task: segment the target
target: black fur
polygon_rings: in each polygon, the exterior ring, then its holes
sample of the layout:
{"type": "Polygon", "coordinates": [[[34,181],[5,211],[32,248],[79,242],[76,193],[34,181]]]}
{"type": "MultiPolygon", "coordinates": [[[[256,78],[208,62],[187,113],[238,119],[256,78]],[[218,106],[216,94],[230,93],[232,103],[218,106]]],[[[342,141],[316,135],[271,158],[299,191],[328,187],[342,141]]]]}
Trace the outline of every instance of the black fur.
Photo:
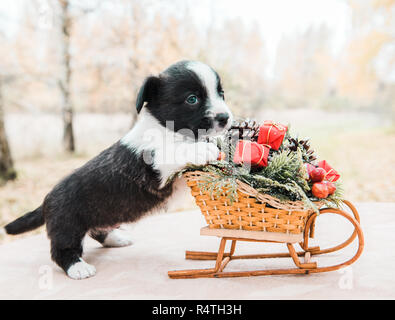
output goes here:
{"type": "Polygon", "coordinates": [[[144,104],[144,102],[148,102],[155,103],[152,99],[158,95],[157,91],[160,85],[160,81],[157,77],[151,76],[146,79],[143,84],[139,91],[137,96],[136,103],[137,112],[139,113],[141,110],[144,104]]]}
{"type": "MultiPolygon", "coordinates": [[[[106,231],[119,224],[135,221],[154,209],[159,208],[172,193],[174,184],[170,183],[161,188],[161,173],[154,169],[153,165],[144,161],[143,154],[118,141],[58,183],[46,197],[40,207],[9,224],[4,228],[10,235],[32,230],[46,222],[47,234],[51,241],[51,255],[53,260],[66,271],[70,266],[79,261],[82,254],[82,239],[87,233],[103,244],[107,235],[106,231]]],[[[206,91],[198,76],[186,68],[186,62],[180,62],[171,67],[157,77],[151,76],[144,83],[137,97],[136,106],[139,113],[146,101],[146,108],[164,127],[167,121],[172,120],[175,124],[174,131],[187,128],[197,135],[198,129],[211,129],[216,118],[207,117],[206,112],[210,106],[206,91]],[[199,97],[199,104],[190,106],[184,101],[191,93],[199,97]]],[[[218,94],[223,91],[217,74],[218,94]]],[[[224,123],[223,115],[216,121],[224,123]]],[[[154,158],[156,150],[149,150],[154,158]]]]}
{"type": "Polygon", "coordinates": [[[66,178],[53,189],[44,200],[43,207],[44,218],[47,222],[47,232],[52,241],[51,246],[52,258],[66,271],[70,265],[77,261],[81,255],[80,244],[85,234],[92,228],[105,228],[121,223],[135,221],[148,212],[161,204],[171,194],[172,184],[167,185],[164,189],[159,189],[160,180],[157,172],[143,161],[142,155],[138,156],[126,147],[118,142],[103,152],[66,178]],[[68,255],[66,262],[62,260],[64,255],[68,255]]]}
{"type": "MultiPolygon", "coordinates": [[[[132,151],[127,147],[117,142],[68,176],[55,186],[51,192],[45,197],[42,207],[16,220],[5,227],[7,233],[14,234],[32,230],[46,221],[47,232],[51,242],[51,254],[54,261],[66,271],[73,264],[78,261],[82,253],[81,241],[88,231],[95,228],[107,228],[122,223],[135,221],[151,210],[160,206],[172,191],[172,183],[159,190],[160,182],[158,172],[143,161],[142,156],[132,151]]],[[[103,242],[105,238],[99,238],[99,242],[103,242]]]]}
{"type": "Polygon", "coordinates": [[[45,223],[43,216],[42,209],[41,205],[40,207],[33,211],[26,214],[5,226],[5,229],[8,234],[12,234],[13,235],[22,233],[30,231],[35,229],[41,226],[45,223]]]}
{"type": "Polygon", "coordinates": [[[106,238],[108,234],[108,231],[106,231],[98,229],[94,229],[89,232],[89,234],[90,236],[97,241],[103,244],[104,243],[106,238]]]}

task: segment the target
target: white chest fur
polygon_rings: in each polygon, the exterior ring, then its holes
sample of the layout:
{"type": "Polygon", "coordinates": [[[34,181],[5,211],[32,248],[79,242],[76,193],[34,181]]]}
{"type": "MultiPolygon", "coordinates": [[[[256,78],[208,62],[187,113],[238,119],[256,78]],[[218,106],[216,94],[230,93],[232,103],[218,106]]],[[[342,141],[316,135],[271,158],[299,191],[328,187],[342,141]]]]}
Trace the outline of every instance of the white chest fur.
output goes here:
{"type": "Polygon", "coordinates": [[[130,132],[121,139],[121,143],[130,148],[132,152],[136,152],[142,154],[145,162],[153,166],[153,168],[159,171],[161,176],[161,188],[165,185],[170,176],[183,168],[188,164],[203,165],[218,158],[219,150],[213,143],[199,142],[189,139],[185,136],[161,125],[148,111],[142,111],[137,122],[130,132]]]}

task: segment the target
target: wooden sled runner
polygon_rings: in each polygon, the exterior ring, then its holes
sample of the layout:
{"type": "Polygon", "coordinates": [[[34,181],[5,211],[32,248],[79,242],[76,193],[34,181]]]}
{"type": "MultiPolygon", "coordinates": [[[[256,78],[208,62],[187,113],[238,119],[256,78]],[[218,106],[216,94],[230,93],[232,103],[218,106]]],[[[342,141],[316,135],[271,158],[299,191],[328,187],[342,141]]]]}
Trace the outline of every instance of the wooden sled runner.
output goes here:
{"type": "Polygon", "coordinates": [[[311,215],[306,224],[305,233],[300,237],[293,235],[238,230],[220,229],[211,229],[207,227],[201,229],[201,234],[221,237],[220,245],[218,252],[210,252],[186,251],[186,259],[197,260],[215,260],[215,267],[208,269],[170,271],[168,273],[169,277],[174,279],[187,278],[213,277],[217,278],[224,277],[237,277],[287,274],[304,274],[324,272],[337,270],[352,264],[359,258],[363,250],[364,244],[364,237],[359,222],[359,216],[357,211],[353,205],[347,201],[343,202],[351,209],[353,216],[344,211],[337,209],[321,209],[319,214],[325,214],[330,213],[342,216],[352,224],[354,228],[352,235],[344,242],[336,246],[326,249],[322,249],[319,247],[309,247],[308,242],[317,214],[311,215]],[[224,269],[230,261],[238,259],[284,258],[289,256],[297,267],[286,269],[256,270],[251,271],[229,272],[225,272],[224,269]],[[248,255],[235,255],[236,241],[267,242],[285,243],[288,249],[289,253],[252,254],[248,255]],[[345,262],[331,266],[319,267],[317,262],[311,262],[311,257],[318,255],[334,252],[344,248],[353,242],[358,237],[358,247],[354,256],[345,262]],[[225,253],[225,246],[227,241],[231,241],[231,247],[229,252],[225,253]],[[297,252],[294,247],[295,242],[300,245],[302,251],[297,252]],[[299,259],[303,256],[303,262],[299,259]]]}
{"type": "MultiPolygon", "coordinates": [[[[309,247],[309,238],[314,238],[314,229],[317,213],[309,213],[304,221],[301,217],[303,232],[285,233],[278,232],[245,230],[226,228],[215,228],[205,227],[201,229],[201,235],[216,236],[221,238],[218,252],[186,251],[186,259],[197,260],[215,260],[214,268],[171,271],[168,272],[169,277],[173,279],[199,278],[203,277],[210,278],[255,276],[289,274],[304,274],[317,273],[337,270],[352,264],[360,257],[364,246],[364,237],[359,223],[360,219],[356,208],[348,201],[344,200],[344,205],[350,209],[351,213],[339,209],[325,208],[320,209],[320,215],[331,213],[342,217],[354,226],[354,231],[348,239],[339,245],[325,249],[318,247],[309,247]],[[264,259],[266,258],[290,258],[296,267],[285,269],[273,269],[229,272],[223,271],[230,261],[238,259],[264,259]],[[235,255],[237,241],[284,243],[289,252],[279,253],[235,255]],[[330,266],[319,267],[318,263],[311,260],[312,257],[337,251],[342,249],[351,244],[357,237],[358,247],[354,256],[345,262],[330,266]],[[231,246],[229,252],[224,252],[227,241],[231,241],[231,246]],[[293,245],[297,243],[301,247],[302,251],[296,251],[293,245]]],[[[196,175],[187,181],[203,214],[207,211],[207,219],[214,225],[212,212],[209,207],[207,195],[196,189],[196,175]]],[[[251,212],[260,213],[259,219],[265,212],[265,208],[253,209],[247,204],[249,215],[243,215],[244,219],[254,220],[251,212]]],[[[216,203],[216,210],[232,211],[230,209],[219,205],[218,200],[210,199],[216,203]]],[[[219,215],[217,222],[226,223],[219,215]]],[[[280,221],[276,212],[276,222],[280,221]]],[[[272,222],[267,217],[266,221],[272,222]]]]}

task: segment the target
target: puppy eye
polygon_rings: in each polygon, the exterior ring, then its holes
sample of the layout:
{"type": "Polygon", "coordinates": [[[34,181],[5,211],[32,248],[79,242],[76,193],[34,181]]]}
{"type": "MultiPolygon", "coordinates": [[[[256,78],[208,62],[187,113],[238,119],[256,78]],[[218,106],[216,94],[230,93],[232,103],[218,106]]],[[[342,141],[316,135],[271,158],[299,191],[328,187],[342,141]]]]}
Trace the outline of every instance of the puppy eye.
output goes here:
{"type": "Polygon", "coordinates": [[[222,89],[219,93],[219,95],[224,101],[225,99],[224,91],[222,89]]]}
{"type": "Polygon", "coordinates": [[[186,102],[191,105],[194,105],[198,103],[198,97],[195,95],[191,95],[187,97],[186,102]]]}

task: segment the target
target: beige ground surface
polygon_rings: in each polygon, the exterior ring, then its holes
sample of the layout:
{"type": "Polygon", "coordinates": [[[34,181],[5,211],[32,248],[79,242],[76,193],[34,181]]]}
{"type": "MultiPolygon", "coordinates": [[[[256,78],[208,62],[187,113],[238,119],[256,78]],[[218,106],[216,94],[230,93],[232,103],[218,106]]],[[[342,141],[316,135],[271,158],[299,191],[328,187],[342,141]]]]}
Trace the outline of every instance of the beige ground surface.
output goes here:
{"type": "MultiPolygon", "coordinates": [[[[156,215],[145,218],[129,228],[135,242],[131,247],[106,249],[87,237],[85,243],[85,258],[87,262],[95,265],[98,272],[95,277],[80,281],[68,279],[59,268],[51,262],[49,254],[49,242],[43,234],[29,236],[0,246],[0,298],[5,299],[395,299],[395,279],[393,275],[395,268],[395,203],[360,203],[356,205],[360,212],[366,245],[361,258],[349,268],[333,272],[309,275],[290,275],[241,278],[172,280],[167,277],[167,271],[176,269],[210,267],[212,261],[184,261],[184,249],[201,250],[217,250],[219,242],[217,238],[199,236],[199,230],[205,223],[199,211],[189,211],[156,215]]],[[[350,225],[339,218],[322,215],[317,222],[316,237],[312,244],[318,244],[323,247],[338,243],[352,232],[350,225]]],[[[282,259],[234,261],[229,264],[228,270],[246,270],[254,268],[267,268],[291,266],[291,261],[287,258],[282,259]]],[[[237,248],[239,253],[252,253],[282,251],[283,244],[271,244],[249,243],[242,244],[237,248]]],[[[351,256],[355,250],[355,244],[341,251],[312,259],[322,266],[337,262],[351,256]]]]}

